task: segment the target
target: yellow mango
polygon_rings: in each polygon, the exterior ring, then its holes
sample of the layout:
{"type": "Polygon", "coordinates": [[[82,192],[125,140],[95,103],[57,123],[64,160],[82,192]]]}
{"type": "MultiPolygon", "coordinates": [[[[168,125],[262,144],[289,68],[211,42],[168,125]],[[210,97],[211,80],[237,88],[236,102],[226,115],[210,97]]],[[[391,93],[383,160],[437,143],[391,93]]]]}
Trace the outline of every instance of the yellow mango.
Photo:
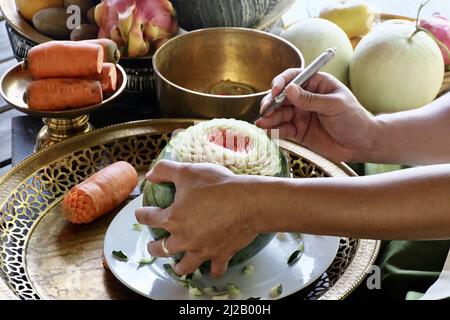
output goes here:
{"type": "Polygon", "coordinates": [[[16,5],[20,13],[23,17],[29,21],[32,21],[34,14],[43,9],[54,7],[64,7],[64,0],[31,0],[33,1],[27,0],[15,0],[16,5]]]}
{"type": "Polygon", "coordinates": [[[366,3],[357,1],[358,2],[353,1],[345,3],[336,2],[324,8],[320,14],[320,18],[328,20],[336,24],[344,30],[349,38],[357,37],[361,37],[370,32],[375,19],[375,15],[366,3]]]}

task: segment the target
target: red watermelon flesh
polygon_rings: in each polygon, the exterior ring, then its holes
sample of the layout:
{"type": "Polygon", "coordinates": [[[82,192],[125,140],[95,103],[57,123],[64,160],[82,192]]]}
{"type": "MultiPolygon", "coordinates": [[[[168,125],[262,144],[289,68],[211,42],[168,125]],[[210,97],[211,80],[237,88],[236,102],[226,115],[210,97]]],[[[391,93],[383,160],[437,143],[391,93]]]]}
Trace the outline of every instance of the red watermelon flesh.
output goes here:
{"type": "Polygon", "coordinates": [[[250,137],[240,134],[233,130],[218,129],[208,133],[208,139],[210,142],[235,152],[249,152],[252,146],[250,137]]]}

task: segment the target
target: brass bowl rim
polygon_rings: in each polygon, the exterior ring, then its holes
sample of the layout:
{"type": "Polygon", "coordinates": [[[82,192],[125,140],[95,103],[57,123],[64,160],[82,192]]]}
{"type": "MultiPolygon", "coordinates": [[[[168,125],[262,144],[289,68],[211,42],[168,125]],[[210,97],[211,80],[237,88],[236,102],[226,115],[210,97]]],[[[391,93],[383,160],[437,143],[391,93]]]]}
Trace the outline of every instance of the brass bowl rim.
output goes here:
{"type": "Polygon", "coordinates": [[[271,38],[280,42],[291,48],[299,56],[301,64],[300,68],[304,68],[305,64],[304,56],[299,49],[288,41],[279,36],[267,32],[254,29],[237,27],[217,27],[215,28],[208,28],[191,31],[187,33],[179,35],[171,39],[161,46],[154,54],[152,60],[153,69],[156,75],[162,79],[168,84],[177,89],[188,93],[207,98],[224,99],[230,100],[234,99],[253,98],[268,95],[271,91],[271,89],[253,94],[228,96],[224,95],[219,95],[204,93],[186,88],[176,84],[163,76],[156,64],[156,60],[160,54],[161,51],[166,49],[166,47],[176,41],[180,41],[181,38],[186,38],[195,37],[201,34],[230,33],[252,33],[256,35],[261,36],[264,38],[271,38]]]}
{"type": "Polygon", "coordinates": [[[39,32],[19,13],[16,5],[15,0],[0,0],[0,8],[3,13],[4,18],[12,28],[22,36],[27,39],[39,44],[53,40],[53,39],[39,32]]]}
{"type": "Polygon", "coordinates": [[[126,88],[127,84],[127,75],[124,69],[118,63],[116,66],[123,80],[121,84],[113,94],[109,96],[100,103],[93,105],[81,108],[64,110],[62,111],[42,111],[30,109],[28,106],[25,108],[16,104],[12,102],[8,95],[4,92],[3,87],[4,82],[7,77],[13,72],[17,69],[23,70],[24,61],[18,63],[10,68],[1,76],[0,81],[0,96],[9,104],[19,111],[27,114],[33,116],[45,117],[50,118],[72,118],[84,115],[94,111],[109,104],[118,98],[123,93],[126,88]]]}

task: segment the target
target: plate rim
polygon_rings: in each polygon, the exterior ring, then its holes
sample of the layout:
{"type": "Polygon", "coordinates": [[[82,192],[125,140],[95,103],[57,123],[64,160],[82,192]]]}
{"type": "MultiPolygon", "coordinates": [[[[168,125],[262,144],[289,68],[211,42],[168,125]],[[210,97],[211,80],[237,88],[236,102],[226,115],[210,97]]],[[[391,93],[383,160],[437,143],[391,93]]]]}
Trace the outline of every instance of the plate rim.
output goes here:
{"type": "MultiPolygon", "coordinates": [[[[126,287],[136,293],[145,298],[153,300],[163,300],[161,299],[153,298],[148,295],[144,294],[132,286],[124,280],[108,262],[113,259],[106,251],[108,234],[111,235],[111,229],[114,228],[117,223],[118,216],[121,215],[122,217],[126,215],[124,211],[126,207],[131,205],[131,202],[143,197],[142,193],[141,195],[132,200],[119,211],[109,225],[105,233],[104,238],[103,248],[102,249],[105,263],[108,267],[108,271],[112,273],[116,279],[126,287]]],[[[283,299],[298,294],[312,284],[321,278],[326,271],[332,264],[335,259],[337,254],[339,251],[341,237],[331,236],[323,236],[319,235],[303,234],[303,236],[318,237],[333,239],[333,257],[330,262],[327,266],[324,272],[323,272],[315,278],[311,279],[304,284],[303,287],[289,294],[285,295],[280,299],[283,299]]],[[[236,300],[237,301],[241,301],[244,299],[231,299],[230,301],[236,300]]],[[[206,301],[211,301],[214,299],[206,299],[206,301]]],[[[286,234],[291,234],[293,233],[286,232],[286,234]]],[[[271,300],[280,300],[278,299],[268,299],[271,300]]],[[[274,238],[272,241],[276,239],[274,238]]]]}
{"type": "Polygon", "coordinates": [[[81,108],[62,110],[64,111],[42,111],[30,109],[29,107],[24,107],[14,104],[3,89],[4,83],[11,74],[18,72],[23,72],[22,69],[25,62],[21,61],[8,69],[0,78],[0,96],[10,105],[17,110],[26,114],[33,116],[52,118],[71,118],[85,115],[107,106],[121,96],[125,91],[127,84],[127,75],[122,65],[116,64],[116,67],[119,72],[122,82],[115,92],[111,95],[107,97],[101,103],[81,108]]]}

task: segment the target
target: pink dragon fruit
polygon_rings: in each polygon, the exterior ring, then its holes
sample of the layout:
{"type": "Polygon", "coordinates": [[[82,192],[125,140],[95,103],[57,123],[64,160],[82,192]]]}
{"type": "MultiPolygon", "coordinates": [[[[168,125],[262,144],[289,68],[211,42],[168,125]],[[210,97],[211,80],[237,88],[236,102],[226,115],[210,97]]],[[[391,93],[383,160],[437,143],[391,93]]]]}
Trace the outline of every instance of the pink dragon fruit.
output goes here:
{"type": "Polygon", "coordinates": [[[440,46],[444,59],[446,65],[450,65],[450,21],[446,18],[436,13],[432,17],[424,18],[420,20],[420,27],[430,32],[440,46]]]}
{"type": "Polygon", "coordinates": [[[105,37],[114,40],[118,45],[124,55],[132,58],[147,55],[164,43],[178,32],[178,25],[175,15],[175,10],[169,0],[104,0],[95,8],[95,19],[100,29],[99,34],[99,38],[105,37]]]}

